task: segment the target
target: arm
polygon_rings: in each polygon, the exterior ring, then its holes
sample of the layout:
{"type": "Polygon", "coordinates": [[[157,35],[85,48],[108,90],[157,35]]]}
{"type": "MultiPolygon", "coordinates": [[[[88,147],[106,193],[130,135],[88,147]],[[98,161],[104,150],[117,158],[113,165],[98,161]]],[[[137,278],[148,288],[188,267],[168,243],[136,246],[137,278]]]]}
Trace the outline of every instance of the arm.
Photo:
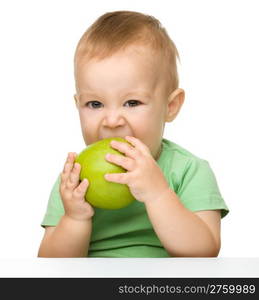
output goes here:
{"type": "Polygon", "coordinates": [[[220,248],[220,215],[219,211],[202,211],[194,213],[185,208],[175,193],[170,187],[162,171],[152,156],[147,146],[135,137],[126,137],[132,146],[126,143],[112,142],[111,146],[116,149],[125,154],[125,157],[116,155],[110,155],[106,156],[107,160],[123,167],[128,172],[122,173],[105,174],[106,180],[123,184],[127,184],[133,196],[139,201],[144,203],[150,220],[157,235],[164,247],[171,256],[217,256],[220,248]]]}
{"type": "Polygon", "coordinates": [[[85,221],[75,220],[71,218],[64,215],[56,227],[47,227],[42,241],[40,247],[38,254],[38,257],[85,257],[87,256],[90,239],[91,232],[92,228],[92,222],[90,219],[85,221]]]}
{"type": "Polygon", "coordinates": [[[47,227],[37,255],[40,257],[83,257],[87,256],[89,245],[92,228],[92,216],[94,215],[94,211],[90,204],[83,199],[88,186],[88,181],[84,180],[79,184],[80,164],[76,163],[74,165],[75,155],[70,153],[67,160],[63,171],[61,174],[60,192],[62,201],[64,206],[65,214],[61,218],[56,227],[47,227]]]}
{"type": "Polygon", "coordinates": [[[185,208],[180,201],[178,197],[173,190],[169,190],[158,199],[145,203],[147,212],[154,229],[158,237],[170,256],[179,257],[213,257],[218,255],[220,248],[220,211],[203,211],[194,213],[185,208]]]}

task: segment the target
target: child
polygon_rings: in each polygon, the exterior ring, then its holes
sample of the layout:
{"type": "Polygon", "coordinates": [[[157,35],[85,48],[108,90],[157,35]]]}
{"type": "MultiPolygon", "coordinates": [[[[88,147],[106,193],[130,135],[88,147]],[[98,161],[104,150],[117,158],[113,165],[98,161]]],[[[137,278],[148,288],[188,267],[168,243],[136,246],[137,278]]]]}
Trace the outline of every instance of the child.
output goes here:
{"type": "Polygon", "coordinates": [[[108,161],[123,167],[128,172],[121,174],[109,174],[104,176],[106,180],[123,184],[127,184],[136,201],[124,208],[117,210],[109,210],[94,208],[83,199],[89,184],[87,180],[79,181],[80,165],[74,162],[77,153],[69,153],[64,168],[53,188],[49,200],[46,214],[41,225],[46,229],[39,250],[38,256],[45,257],[216,257],[220,249],[220,220],[228,213],[228,209],[220,194],[214,174],[207,161],[199,158],[173,142],[163,138],[164,124],[175,119],[184,101],[184,91],[178,87],[178,78],[176,61],[178,54],[176,47],[159,22],[154,17],[131,11],[118,11],[104,14],[87,30],[78,43],[75,55],[75,74],[76,90],[75,101],[79,114],[83,137],[87,145],[108,137],[122,137],[127,139],[130,144],[117,142],[111,143],[112,147],[125,154],[125,157],[113,155],[105,157],[108,161]]]}

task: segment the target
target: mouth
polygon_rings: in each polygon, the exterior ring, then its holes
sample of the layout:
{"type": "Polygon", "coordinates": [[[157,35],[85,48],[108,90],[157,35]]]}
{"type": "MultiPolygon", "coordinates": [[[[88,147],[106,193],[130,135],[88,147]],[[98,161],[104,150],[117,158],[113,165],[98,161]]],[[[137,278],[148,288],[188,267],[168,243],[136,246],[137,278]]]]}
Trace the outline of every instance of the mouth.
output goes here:
{"type": "Polygon", "coordinates": [[[128,134],[124,135],[115,135],[103,137],[102,136],[99,140],[110,138],[121,138],[125,139],[126,136],[128,136],[128,134]]]}

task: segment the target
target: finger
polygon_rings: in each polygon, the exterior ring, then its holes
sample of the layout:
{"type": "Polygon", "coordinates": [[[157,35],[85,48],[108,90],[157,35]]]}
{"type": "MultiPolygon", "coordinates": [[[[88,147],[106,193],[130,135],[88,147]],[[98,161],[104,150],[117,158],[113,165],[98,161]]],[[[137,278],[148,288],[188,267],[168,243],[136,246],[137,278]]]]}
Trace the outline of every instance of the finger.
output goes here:
{"type": "Polygon", "coordinates": [[[114,182],[122,184],[127,184],[128,180],[128,176],[127,175],[129,174],[125,173],[108,173],[110,174],[105,174],[104,177],[107,181],[114,182]]]}
{"type": "Polygon", "coordinates": [[[73,168],[70,173],[67,181],[66,182],[66,186],[68,189],[72,189],[76,188],[77,184],[78,185],[80,172],[81,168],[81,165],[79,163],[75,163],[73,167],[73,168]]]}
{"type": "Polygon", "coordinates": [[[73,198],[73,199],[78,200],[80,200],[84,198],[86,192],[89,185],[89,183],[87,179],[83,179],[79,185],[74,190],[72,194],[73,198]]]}
{"type": "Polygon", "coordinates": [[[63,170],[61,174],[61,185],[63,188],[66,184],[67,179],[68,180],[70,173],[73,167],[73,163],[75,158],[75,153],[69,152],[64,166],[63,170]]]}
{"type": "Polygon", "coordinates": [[[69,152],[67,158],[67,162],[69,163],[73,163],[77,154],[74,152],[69,152]]]}
{"type": "Polygon", "coordinates": [[[136,148],[140,150],[144,153],[149,153],[150,155],[150,151],[148,147],[140,140],[132,136],[126,136],[125,139],[132,145],[136,148]]]}
{"type": "Polygon", "coordinates": [[[75,157],[74,153],[70,152],[69,151],[67,158],[63,169],[63,173],[69,173],[71,170],[73,166],[73,164],[75,157]]]}
{"type": "Polygon", "coordinates": [[[135,158],[137,153],[136,149],[129,144],[130,143],[121,142],[113,140],[110,143],[111,147],[118,150],[119,152],[123,153],[127,156],[133,158],[135,158]]]}
{"type": "Polygon", "coordinates": [[[134,164],[134,160],[131,158],[120,155],[116,155],[108,153],[105,157],[109,162],[114,163],[119,166],[120,166],[126,170],[130,171],[133,170],[134,164]]]}

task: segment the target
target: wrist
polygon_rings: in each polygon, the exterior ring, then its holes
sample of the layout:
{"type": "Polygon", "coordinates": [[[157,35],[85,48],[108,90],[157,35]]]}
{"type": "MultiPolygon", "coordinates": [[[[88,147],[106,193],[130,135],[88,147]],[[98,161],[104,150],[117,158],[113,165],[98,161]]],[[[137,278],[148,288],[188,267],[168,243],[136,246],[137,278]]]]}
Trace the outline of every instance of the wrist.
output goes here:
{"type": "Polygon", "coordinates": [[[92,221],[92,216],[94,215],[84,216],[76,216],[69,214],[65,213],[63,217],[63,219],[67,220],[68,222],[79,223],[87,223],[92,221]]]}
{"type": "Polygon", "coordinates": [[[166,188],[160,193],[156,196],[153,196],[152,199],[150,197],[149,201],[145,201],[145,205],[147,206],[155,204],[160,204],[166,200],[169,199],[175,198],[176,194],[169,186],[166,188]]]}

